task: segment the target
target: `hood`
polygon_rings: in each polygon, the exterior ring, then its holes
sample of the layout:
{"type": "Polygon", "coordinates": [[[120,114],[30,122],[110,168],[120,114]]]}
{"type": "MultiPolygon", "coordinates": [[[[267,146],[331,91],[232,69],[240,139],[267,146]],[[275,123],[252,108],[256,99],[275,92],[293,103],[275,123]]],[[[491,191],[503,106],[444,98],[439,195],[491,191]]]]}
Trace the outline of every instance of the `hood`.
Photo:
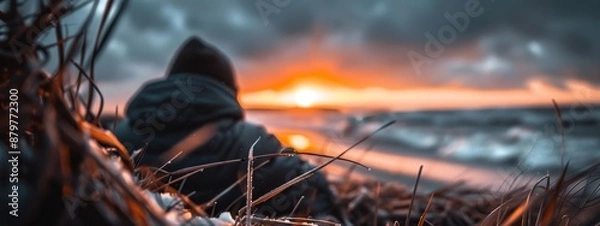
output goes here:
{"type": "Polygon", "coordinates": [[[183,73],[192,74],[213,79],[223,84],[231,89],[235,92],[238,90],[233,69],[229,60],[224,54],[215,47],[207,43],[198,37],[191,37],[182,44],[172,60],[167,76],[177,75],[183,73]]]}

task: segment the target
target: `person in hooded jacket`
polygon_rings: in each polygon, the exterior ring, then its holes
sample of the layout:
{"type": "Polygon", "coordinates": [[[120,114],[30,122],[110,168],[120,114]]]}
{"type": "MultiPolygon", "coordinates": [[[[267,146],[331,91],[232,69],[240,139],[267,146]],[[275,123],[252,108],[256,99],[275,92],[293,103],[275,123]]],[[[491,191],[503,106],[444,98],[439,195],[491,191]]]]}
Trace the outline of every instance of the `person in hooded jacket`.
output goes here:
{"type": "MultiPolygon", "coordinates": [[[[227,57],[215,48],[197,37],[192,37],[187,40],[177,52],[166,77],[145,83],[130,100],[126,109],[125,118],[118,123],[115,129],[115,134],[130,151],[146,148],[140,163],[172,172],[187,167],[233,159],[248,158],[249,151],[255,142],[254,156],[278,153],[283,149],[281,143],[263,127],[244,121],[244,112],[237,99],[238,89],[232,68],[227,57]]],[[[318,172],[306,180],[295,185],[253,209],[254,214],[272,217],[289,215],[297,204],[299,206],[293,215],[318,217],[335,216],[333,195],[323,174],[318,172]]],[[[183,194],[192,194],[189,198],[197,204],[205,204],[233,184],[247,172],[247,160],[206,169],[176,184],[174,188],[181,188],[183,194]]],[[[297,156],[257,160],[254,164],[256,168],[253,177],[253,195],[255,199],[314,167],[297,156]]],[[[245,183],[240,183],[216,201],[208,211],[220,212],[229,211],[235,213],[245,205],[245,183]]]]}

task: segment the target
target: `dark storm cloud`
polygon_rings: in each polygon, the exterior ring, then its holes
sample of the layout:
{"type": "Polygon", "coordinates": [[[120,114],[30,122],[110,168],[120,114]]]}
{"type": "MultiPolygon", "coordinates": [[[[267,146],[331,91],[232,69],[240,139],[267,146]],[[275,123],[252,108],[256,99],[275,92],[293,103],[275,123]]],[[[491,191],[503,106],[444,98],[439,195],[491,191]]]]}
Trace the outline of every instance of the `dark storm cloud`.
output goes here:
{"type": "Polygon", "coordinates": [[[131,28],[135,30],[141,31],[150,30],[161,30],[166,31],[170,30],[171,22],[171,17],[165,9],[162,2],[152,0],[154,1],[144,1],[143,3],[139,1],[133,2],[131,7],[129,7],[128,18],[131,24],[131,28]]]}
{"type": "MultiPolygon", "coordinates": [[[[328,45],[347,46],[358,46],[365,50],[364,56],[347,56],[346,62],[374,64],[366,61],[380,61],[388,65],[412,65],[406,53],[412,50],[422,53],[428,41],[424,34],[428,31],[435,36],[440,28],[450,24],[446,15],[465,11],[465,1],[437,1],[433,0],[407,1],[386,0],[368,1],[355,0],[289,1],[253,0],[249,1],[133,1],[113,38],[116,43],[100,59],[100,70],[106,79],[113,79],[124,73],[134,73],[123,77],[137,76],[141,80],[145,75],[136,73],[132,65],[137,64],[158,74],[164,72],[171,56],[181,42],[191,35],[199,35],[219,47],[238,63],[242,63],[282,45],[289,45],[289,49],[299,48],[295,41],[302,39],[309,40],[321,32],[325,39],[336,39],[328,45]],[[264,5],[275,7],[275,11],[265,13],[264,5]]],[[[593,84],[600,84],[599,68],[596,64],[600,59],[600,44],[597,40],[600,24],[600,2],[591,0],[570,2],[480,0],[479,4],[483,11],[480,16],[471,18],[465,30],[456,34],[455,40],[448,44],[440,57],[435,57],[430,65],[425,65],[427,73],[419,77],[429,84],[442,84],[452,81],[459,81],[470,86],[484,88],[509,88],[522,86],[527,79],[540,76],[559,86],[564,79],[570,77],[589,81],[593,84]],[[465,57],[458,53],[463,49],[475,49],[478,53],[473,56],[465,57]]],[[[417,76],[412,74],[404,75],[391,74],[378,76],[417,76]]]]}
{"type": "Polygon", "coordinates": [[[505,25],[489,32],[482,34],[475,41],[483,54],[480,58],[467,60],[461,59],[444,59],[444,66],[435,71],[446,78],[437,77],[439,81],[451,79],[465,80],[465,84],[477,87],[494,88],[516,88],[525,86],[527,79],[534,78],[548,82],[559,87],[564,87],[564,82],[567,78],[587,81],[596,85],[600,84],[600,71],[597,63],[600,59],[600,46],[596,39],[600,33],[596,28],[600,23],[600,19],[596,18],[583,18],[583,14],[576,17],[558,17],[546,18],[544,23],[540,23],[528,30],[526,25],[522,25],[510,27],[505,25]]]}

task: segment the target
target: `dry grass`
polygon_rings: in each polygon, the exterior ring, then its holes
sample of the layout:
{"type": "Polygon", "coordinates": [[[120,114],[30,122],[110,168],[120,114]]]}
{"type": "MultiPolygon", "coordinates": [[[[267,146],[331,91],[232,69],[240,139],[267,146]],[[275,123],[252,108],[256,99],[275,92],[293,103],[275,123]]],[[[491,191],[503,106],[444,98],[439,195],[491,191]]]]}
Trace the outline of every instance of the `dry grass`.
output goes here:
{"type": "MultiPolygon", "coordinates": [[[[263,225],[295,225],[299,224],[334,225],[332,221],[289,217],[274,219],[257,218],[248,213],[241,213],[237,216],[224,215],[219,219],[210,218],[203,209],[213,203],[196,204],[170,185],[176,182],[185,183],[185,178],[206,168],[224,164],[237,163],[244,160],[231,160],[183,169],[173,172],[137,165],[143,156],[143,149],[130,156],[121,143],[97,122],[102,110],[102,99],[100,93],[90,92],[84,98],[80,94],[80,87],[87,84],[90,90],[96,90],[93,71],[96,56],[102,50],[127,1],[108,1],[90,54],[86,54],[86,30],[79,31],[74,35],[66,34],[61,25],[61,18],[86,5],[98,6],[98,2],[57,1],[48,3],[43,1],[32,15],[20,15],[18,1],[10,1],[8,11],[0,12],[0,18],[3,23],[0,46],[2,90],[19,88],[19,130],[20,144],[20,217],[13,223],[32,225],[220,225],[244,224],[263,225]],[[43,34],[32,30],[55,32],[57,43],[51,46],[34,45],[39,38],[23,34],[43,34]],[[48,48],[57,48],[60,68],[53,74],[44,71],[44,64],[50,56],[48,48]],[[22,48],[16,53],[10,48],[17,41],[36,48],[22,48]],[[71,69],[78,71],[74,84],[67,84],[71,69]],[[92,102],[100,97],[100,107],[94,111],[92,102]],[[176,176],[175,180],[164,180],[176,176]]],[[[532,187],[521,187],[502,194],[465,187],[458,183],[430,193],[421,194],[417,189],[418,180],[413,190],[398,184],[373,181],[331,181],[343,222],[359,225],[593,225],[600,222],[600,198],[600,169],[598,164],[567,175],[567,165],[558,180],[545,177],[532,187]]],[[[272,197],[284,189],[310,176],[311,171],[256,199],[248,198],[248,212],[255,205],[272,197]]],[[[7,93],[2,93],[1,134],[7,131],[7,93]]],[[[298,153],[283,152],[267,156],[248,156],[252,159],[280,157],[298,153]]],[[[342,159],[343,152],[316,168],[315,171],[336,160],[342,159]]],[[[258,168],[249,161],[249,172],[258,168]]],[[[237,181],[247,180],[250,189],[252,176],[237,181]]],[[[89,25],[94,17],[90,16],[84,23],[89,25]]],[[[2,174],[9,172],[3,164],[2,174]]],[[[0,143],[2,149],[7,148],[7,143],[0,143]]]]}
{"type": "Polygon", "coordinates": [[[525,187],[517,188],[502,194],[495,193],[490,190],[479,190],[466,187],[459,183],[428,193],[422,194],[416,193],[404,186],[394,183],[381,183],[376,181],[360,182],[334,182],[334,187],[337,192],[339,201],[349,220],[359,225],[368,225],[375,219],[382,224],[394,224],[394,222],[405,222],[410,219],[409,225],[592,225],[600,221],[597,215],[600,210],[599,187],[600,165],[595,165],[581,171],[567,178],[563,177],[550,186],[537,184],[532,188],[525,187]],[[412,213],[410,207],[413,200],[412,213]]]}

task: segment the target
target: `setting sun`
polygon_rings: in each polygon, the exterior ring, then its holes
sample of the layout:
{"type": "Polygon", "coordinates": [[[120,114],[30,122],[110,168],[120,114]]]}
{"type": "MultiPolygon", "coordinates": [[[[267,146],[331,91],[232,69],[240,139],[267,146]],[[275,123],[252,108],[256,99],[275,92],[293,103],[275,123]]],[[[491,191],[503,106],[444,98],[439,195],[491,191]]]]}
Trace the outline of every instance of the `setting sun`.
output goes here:
{"type": "Polygon", "coordinates": [[[302,88],[295,91],[294,95],[294,99],[297,106],[306,108],[311,107],[314,105],[315,101],[317,101],[320,97],[320,93],[313,89],[302,88]]]}
{"type": "Polygon", "coordinates": [[[296,134],[289,136],[288,141],[290,146],[296,149],[297,150],[301,151],[305,150],[310,147],[310,140],[305,136],[297,134],[296,134]]]}

